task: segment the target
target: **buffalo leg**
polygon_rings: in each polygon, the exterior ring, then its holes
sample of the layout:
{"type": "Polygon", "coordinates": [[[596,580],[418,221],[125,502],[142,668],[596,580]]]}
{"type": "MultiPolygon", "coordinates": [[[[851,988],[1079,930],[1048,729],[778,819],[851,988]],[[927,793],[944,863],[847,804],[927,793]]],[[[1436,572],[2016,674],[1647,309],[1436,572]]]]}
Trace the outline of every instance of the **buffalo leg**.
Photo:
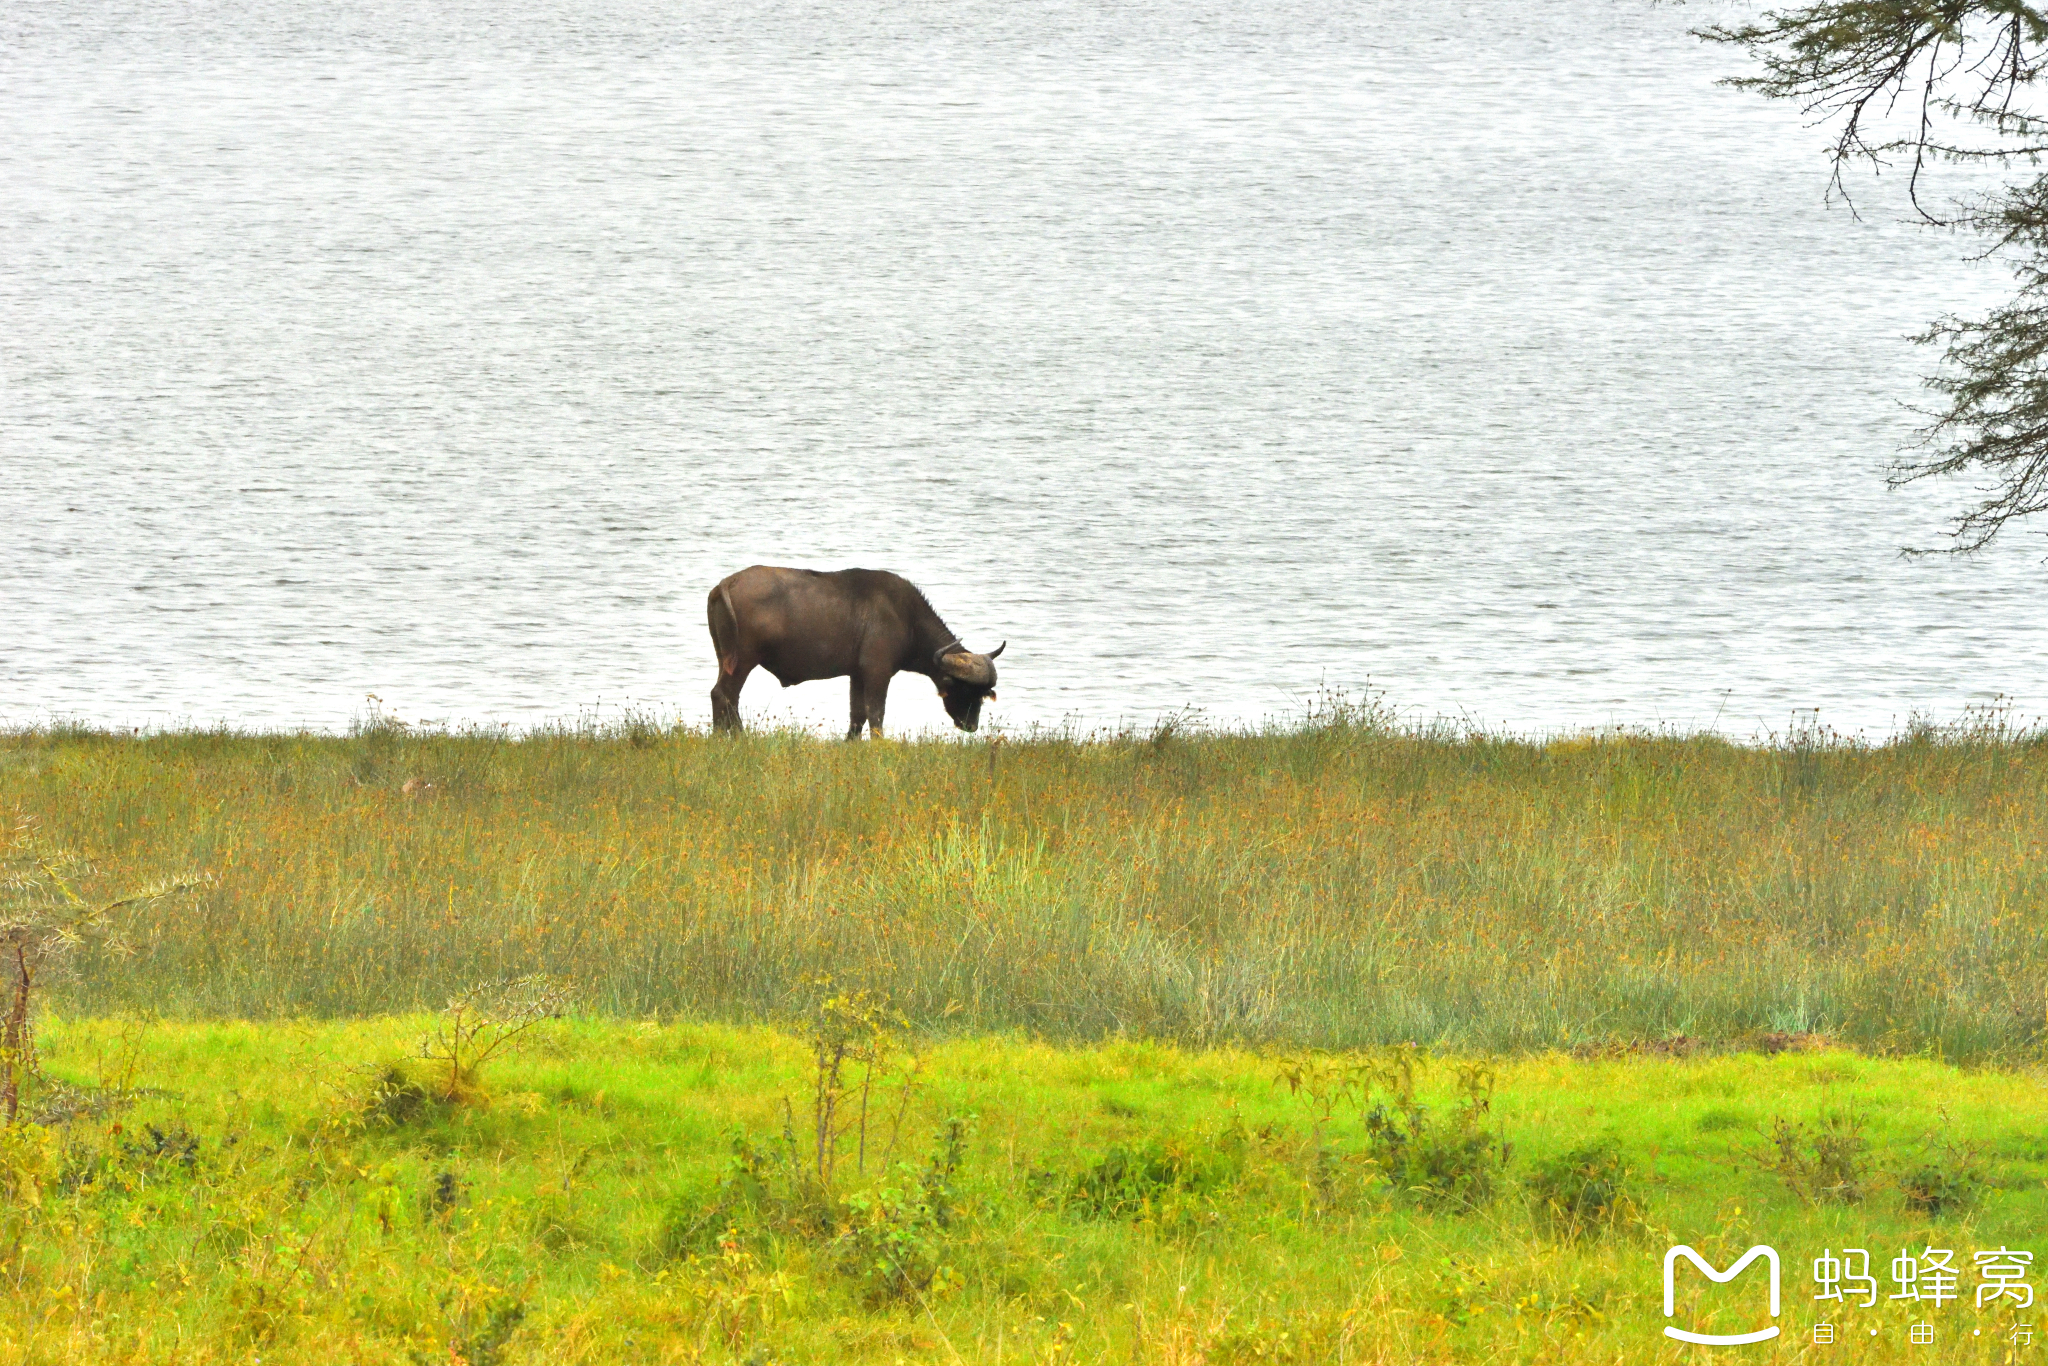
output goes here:
{"type": "Polygon", "coordinates": [[[713,728],[715,732],[739,733],[743,730],[737,705],[741,690],[753,666],[749,665],[729,673],[722,670],[718,681],[711,693],[713,728]]]}
{"type": "Polygon", "coordinates": [[[865,700],[865,714],[871,738],[882,738],[884,731],[884,723],[888,690],[891,681],[888,673],[884,672],[869,677],[864,685],[856,684],[860,688],[865,700]]]}
{"type": "Polygon", "coordinates": [[[886,673],[865,677],[857,671],[851,676],[849,694],[850,721],[847,740],[860,739],[864,722],[872,738],[882,737],[887,694],[890,680],[886,673]]]}
{"type": "Polygon", "coordinates": [[[885,673],[867,687],[867,714],[871,738],[880,738],[883,734],[885,713],[890,677],[885,673]]]}
{"type": "Polygon", "coordinates": [[[857,672],[850,677],[849,694],[849,709],[850,719],[847,740],[852,741],[860,739],[863,727],[868,718],[866,692],[861,675],[857,672]]]}

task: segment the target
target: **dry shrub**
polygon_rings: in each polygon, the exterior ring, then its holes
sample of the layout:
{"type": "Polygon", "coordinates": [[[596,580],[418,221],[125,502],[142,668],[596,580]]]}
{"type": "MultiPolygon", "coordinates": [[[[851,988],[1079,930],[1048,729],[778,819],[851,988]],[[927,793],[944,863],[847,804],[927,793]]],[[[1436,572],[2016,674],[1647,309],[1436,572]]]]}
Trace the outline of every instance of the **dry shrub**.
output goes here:
{"type": "Polygon", "coordinates": [[[0,1017],[0,1125],[12,1125],[21,1118],[24,1093],[40,1079],[33,1028],[33,994],[69,967],[78,950],[92,940],[116,955],[131,951],[121,923],[132,913],[157,905],[198,885],[198,878],[165,880],[106,900],[88,894],[99,870],[79,852],[48,843],[38,823],[19,811],[0,862],[0,975],[12,989],[4,1017],[0,1017]]]}
{"type": "Polygon", "coordinates": [[[420,1057],[430,1066],[431,1087],[439,1100],[448,1104],[474,1103],[485,1099],[480,1075],[485,1063],[514,1051],[525,1036],[544,1022],[561,1018],[574,996],[570,984],[548,974],[532,974],[508,980],[478,984],[451,999],[437,1027],[420,1043],[420,1057]]]}
{"type": "Polygon", "coordinates": [[[355,1081],[341,1087],[341,1124],[401,1127],[431,1118],[451,1107],[488,1104],[489,1096],[482,1083],[482,1070],[487,1062],[510,1055],[543,1023],[560,1018],[573,996],[572,988],[560,979],[538,975],[474,986],[454,996],[432,1030],[421,1039],[414,1054],[388,1057],[376,1063],[349,1069],[355,1081]]]}
{"type": "Polygon", "coordinates": [[[1773,1117],[1766,1146],[1757,1155],[1762,1166],[1778,1175],[1796,1196],[1811,1204],[1854,1204],[1864,1199],[1869,1178],[1865,1158],[1870,1145],[1864,1135],[1866,1124],[1862,1116],[1848,1111],[1828,1111],[1811,1125],[1773,1117]]]}
{"type": "Polygon", "coordinates": [[[1990,1181],[1981,1156],[1975,1148],[1963,1145],[1948,1135],[1952,1123],[1945,1107],[1938,1111],[1941,1128],[1924,1139],[1915,1158],[1893,1173],[1907,1209],[1931,1220],[1977,1208],[1990,1181]]]}

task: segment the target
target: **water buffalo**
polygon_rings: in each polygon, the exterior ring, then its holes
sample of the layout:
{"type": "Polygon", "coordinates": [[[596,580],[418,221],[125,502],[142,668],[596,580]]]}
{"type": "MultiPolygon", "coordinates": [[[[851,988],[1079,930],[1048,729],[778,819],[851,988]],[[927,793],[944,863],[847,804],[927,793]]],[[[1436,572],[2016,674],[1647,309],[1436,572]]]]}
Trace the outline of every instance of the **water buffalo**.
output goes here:
{"type": "Polygon", "coordinates": [[[854,569],[827,572],[755,565],[723,579],[709,594],[706,614],[721,673],[711,695],[715,730],[739,732],[738,697],[750,673],[758,664],[784,685],[850,675],[850,740],[859,738],[864,724],[881,736],[889,681],[897,672],[918,672],[932,678],[957,728],[975,732],[984,699],[995,696],[995,661],[1007,644],[985,655],[968,651],[913,584],[889,571],[854,569]]]}

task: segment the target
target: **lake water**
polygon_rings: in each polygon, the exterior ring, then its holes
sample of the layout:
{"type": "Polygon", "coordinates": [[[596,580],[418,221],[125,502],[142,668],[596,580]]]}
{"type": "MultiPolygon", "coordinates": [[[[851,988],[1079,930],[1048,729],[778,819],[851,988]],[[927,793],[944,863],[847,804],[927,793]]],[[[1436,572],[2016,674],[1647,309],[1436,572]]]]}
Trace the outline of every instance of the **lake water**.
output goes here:
{"type": "MultiPolygon", "coordinates": [[[[1937,543],[1962,486],[1887,493],[1881,470],[1910,432],[1928,352],[1905,339],[1934,316],[2000,298],[2009,280],[1876,195],[1861,219],[1823,204],[1825,136],[1787,109],[1712,84],[1744,61],[1684,31],[1734,11],[1623,0],[1451,4],[984,0],[761,3],[0,0],[0,719],[343,727],[375,697],[403,719],[526,724],[637,708],[705,723],[715,667],[703,620],[707,587],[747,563],[891,567],[913,578],[976,648],[1009,640],[996,721],[1098,727],[1193,707],[1216,724],[1289,714],[1317,689],[1377,688],[1404,710],[1535,732],[1626,723],[1783,732],[1798,708],[1870,734],[2007,695],[2029,716],[2048,701],[2043,545],[2031,531],[1973,561],[1902,561],[1901,545],[1937,543]]],[[[842,682],[782,691],[757,674],[747,715],[843,727],[842,682]]],[[[891,699],[897,729],[944,724],[930,687],[908,678],[891,699]]]]}

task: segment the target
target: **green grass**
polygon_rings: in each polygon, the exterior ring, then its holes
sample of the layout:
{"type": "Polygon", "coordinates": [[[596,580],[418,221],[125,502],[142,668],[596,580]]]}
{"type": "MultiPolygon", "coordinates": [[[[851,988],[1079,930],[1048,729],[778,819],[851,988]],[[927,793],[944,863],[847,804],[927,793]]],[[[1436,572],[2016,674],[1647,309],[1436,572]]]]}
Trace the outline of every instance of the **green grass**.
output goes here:
{"type": "Polygon", "coordinates": [[[0,807],[98,862],[105,892],[188,871],[210,878],[203,893],[137,928],[137,955],[86,961],[61,1000],[74,1014],[142,1010],[192,1018],[329,1018],[434,1009],[469,982],[543,969],[574,979],[595,1012],[747,1022],[785,1017],[817,971],[885,990],[918,1021],[968,1033],[1017,1029],[1069,1042],[1135,1034],[1185,1043],[1427,1044],[1469,1050],[1540,1050],[1679,1035],[1723,1043],[1771,1033],[1824,1033],[1866,1052],[1978,1062],[2033,1057],[2048,1018],[2048,746],[1993,726],[1866,747],[1807,741],[1765,750],[1703,738],[1619,737],[1548,743],[1400,732],[1369,712],[1335,707],[1290,732],[851,746],[783,734],[727,741],[645,725],[517,739],[371,728],[347,738],[190,733],[132,737],[59,729],[0,736],[0,807]]]}
{"type": "MultiPolygon", "coordinates": [[[[1742,1359],[2005,1361],[2011,1312],[1975,1308],[1972,1251],[2031,1247],[2048,1203],[2043,1074],[2048,746],[1994,725],[1870,746],[1634,736],[1537,743],[1403,731],[1339,706],[1288,732],[846,746],[782,734],[727,741],[650,726],[513,738],[371,729],[346,737],[36,731],[0,737],[0,806],[46,850],[80,854],[88,898],[193,875],[199,890],[130,914],[127,956],[85,951],[43,986],[41,1122],[0,1130],[0,1362],[1147,1362],[1680,1361],[1697,1354],[1660,1336],[1663,1251],[1685,1241],[1722,1266],[1758,1241],[1783,1254],[1785,1338],[1742,1359]],[[827,1180],[810,1134],[820,976],[892,999],[922,1054],[891,1054],[870,1104],[866,1160],[851,1137],[827,1180]],[[448,1078],[413,1056],[449,996],[474,983],[540,970],[575,983],[579,1006],[473,1076],[448,1078]],[[1833,1309],[1841,1343],[1812,1347],[1814,1257],[1863,1246],[1887,1296],[1891,1258],[1931,1244],[1958,1252],[1963,1302],[1833,1309]],[[1931,1322],[1938,1346],[1905,1343],[1913,1318],[1931,1322]]],[[[1758,1294],[1686,1277],[1680,1319],[1708,1331],[1754,1327],[1758,1294]]]]}
{"type": "MultiPolygon", "coordinates": [[[[486,1099],[389,1123],[360,1120],[367,1065],[402,1056],[432,1024],[419,1017],[352,1022],[192,1023],[49,1019],[41,1036],[52,1079],[144,1090],[127,1109],[10,1131],[0,1155],[0,1363],[16,1363],[1143,1362],[1681,1361],[1696,1354],[1661,1338],[1661,1256],[1680,1240],[1722,1265],[1756,1241],[1784,1256],[1784,1340],[1730,1356],[1785,1361],[1811,1349],[1811,1262],[1825,1248],[1868,1247],[1883,1292],[1900,1249],[2048,1248],[2048,1158],[2041,1074],[1961,1071],[1930,1059],[1873,1059],[1838,1051],[1497,1061],[1483,1130],[1511,1153],[1491,1197],[1467,1207],[1394,1191],[1374,1167],[1362,1100],[1334,1104],[1318,1148],[1313,1101],[1277,1082],[1285,1057],[1127,1041],[1064,1048],[1020,1038],[951,1039],[926,1048],[906,1110],[892,1081],[873,1104],[866,1173],[843,1157],[824,1226],[806,1231],[752,1203],[727,1201],[730,1241],[681,1233],[713,1207],[735,1132],[773,1149],[788,1099],[801,1130],[813,1073],[804,1040],[762,1027],[586,1020],[549,1025],[484,1076],[486,1099]],[[945,1117],[972,1115],[945,1226],[893,1223],[940,1272],[920,1292],[890,1296],[863,1267],[848,1196],[912,1186],[945,1117]],[[1840,1112],[1861,1116],[1863,1195],[1854,1205],[1802,1192],[1773,1166],[1773,1121],[1815,1127],[1840,1112]],[[1629,1173],[1625,1215],[1571,1234],[1530,1207],[1528,1188],[1588,1143],[1617,1155],[1629,1173]],[[1932,1152],[1952,1175],[1981,1178],[1976,1204],[1928,1217],[1902,1183],[1932,1152]],[[1167,1155],[1125,1202],[1093,1200],[1115,1153],[1167,1155]]],[[[2002,1361],[2011,1312],[1977,1311],[1966,1272],[1961,1302],[1914,1314],[1899,1304],[1833,1310],[1844,1341],[1816,1361],[2002,1361]],[[1939,1347],[1909,1350],[1904,1335],[1915,1317],[1936,1325],[1939,1347]]],[[[1729,1332],[1758,1322],[1762,1286],[1754,1271],[1726,1291],[1689,1276],[1680,1321],[1729,1332]]],[[[1424,1059],[1416,1095],[1437,1125],[1459,1109],[1456,1059],[1424,1059]]]]}

